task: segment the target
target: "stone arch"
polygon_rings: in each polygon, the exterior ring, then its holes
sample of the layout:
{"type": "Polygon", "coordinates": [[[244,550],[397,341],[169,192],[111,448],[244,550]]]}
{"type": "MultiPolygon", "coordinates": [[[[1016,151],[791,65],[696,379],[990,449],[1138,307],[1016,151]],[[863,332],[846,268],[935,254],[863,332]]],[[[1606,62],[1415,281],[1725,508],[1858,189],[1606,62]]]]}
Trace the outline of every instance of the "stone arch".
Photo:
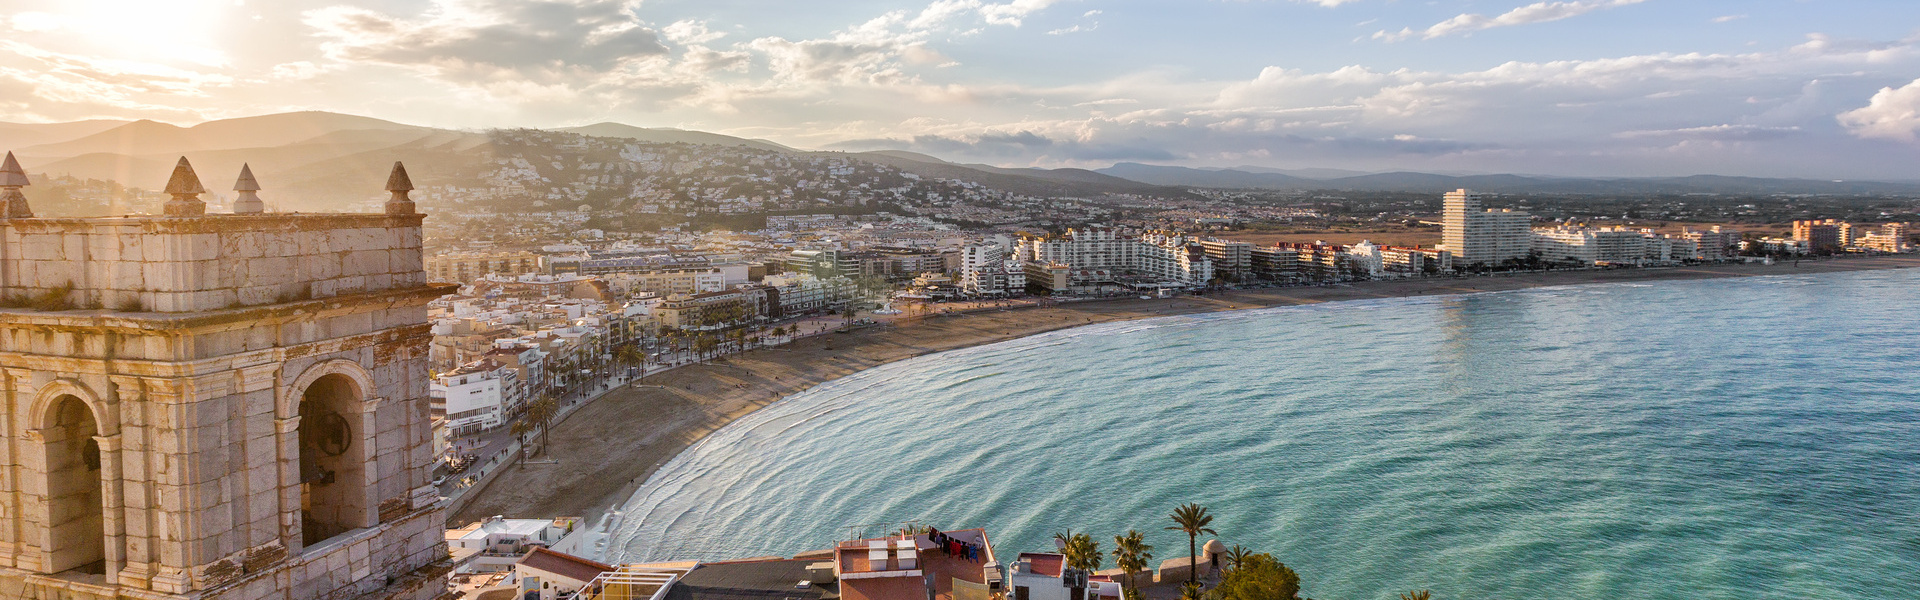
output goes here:
{"type": "Polygon", "coordinates": [[[371,399],[375,387],[373,374],[358,362],[346,359],[336,358],[321,361],[307,367],[280,396],[277,408],[279,418],[289,418],[297,416],[302,394],[321,378],[331,375],[339,375],[352,382],[357,389],[355,394],[363,401],[371,399]]]}
{"type": "Polygon", "coordinates": [[[286,394],[286,415],[296,418],[294,452],[299,500],[301,547],[312,547],[352,530],[373,525],[371,520],[372,492],[368,475],[371,438],[366,430],[370,423],[372,380],[369,372],[356,362],[336,359],[313,365],[303,372],[286,394]]]}
{"type": "Polygon", "coordinates": [[[38,404],[36,419],[42,426],[36,430],[42,447],[44,484],[42,519],[44,570],[51,573],[74,570],[86,573],[106,574],[105,492],[103,473],[105,461],[99,441],[100,430],[94,406],[74,394],[60,393],[38,404]]]}
{"type": "Polygon", "coordinates": [[[109,436],[118,434],[117,420],[113,412],[107,409],[101,398],[83,383],[72,379],[60,378],[38,388],[28,416],[30,429],[44,429],[50,426],[49,410],[56,401],[69,396],[81,402],[89,411],[99,431],[94,435],[109,436]]]}

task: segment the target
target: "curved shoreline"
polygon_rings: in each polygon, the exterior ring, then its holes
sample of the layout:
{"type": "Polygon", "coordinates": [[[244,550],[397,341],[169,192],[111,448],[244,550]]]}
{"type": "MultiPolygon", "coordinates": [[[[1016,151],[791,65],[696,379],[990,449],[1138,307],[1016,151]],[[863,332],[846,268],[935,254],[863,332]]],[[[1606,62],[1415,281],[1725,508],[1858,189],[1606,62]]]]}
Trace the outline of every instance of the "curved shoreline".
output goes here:
{"type": "Polygon", "coordinates": [[[1720,265],[1666,269],[1532,273],[1504,276],[1378,281],[1339,286],[1244,290],[1162,300],[1115,299],[919,318],[887,326],[804,338],[778,348],[759,350],[649,376],[632,386],[617,390],[584,407],[552,431],[552,445],[539,464],[515,465],[459,512],[447,517],[455,525],[495,514],[527,518],[582,516],[593,522],[631,497],[662,465],[719,428],[781,398],[869,368],[925,354],[994,343],[1082,325],[1168,316],[1352,300],[1500,291],[1562,285],[1820,273],[1920,267],[1920,255],[1806,261],[1800,265],[1720,265]]]}

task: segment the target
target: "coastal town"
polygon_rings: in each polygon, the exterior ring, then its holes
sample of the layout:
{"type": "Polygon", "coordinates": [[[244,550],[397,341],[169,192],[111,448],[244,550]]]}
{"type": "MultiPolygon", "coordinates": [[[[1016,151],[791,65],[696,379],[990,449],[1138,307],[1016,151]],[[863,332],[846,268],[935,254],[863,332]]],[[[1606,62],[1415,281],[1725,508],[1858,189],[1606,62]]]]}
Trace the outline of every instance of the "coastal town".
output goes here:
{"type": "MultiPolygon", "coordinates": [[[[1540,220],[1463,188],[1440,196],[1436,244],[1245,241],[1246,230],[1207,218],[1159,219],[1156,227],[1094,221],[1055,231],[1004,225],[960,226],[941,215],[811,213],[761,216],[758,229],[600,230],[574,210],[528,211],[508,239],[463,240],[457,232],[499,223],[499,213],[424,215],[405,165],[395,162],[384,186],[389,197],[366,213],[270,213],[261,198],[273,192],[243,166],[227,202],[209,205],[200,175],[181,157],[168,180],[160,216],[40,218],[22,189],[35,183],[11,153],[0,167],[11,331],[66,335],[59,358],[38,341],[20,349],[51,362],[19,380],[48,412],[27,466],[58,494],[34,500],[38,547],[12,564],[41,572],[4,580],[20,589],[261,595],[656,600],[849,597],[870,600],[1116,600],[1274,597],[1257,590],[1299,590],[1302,577],[1277,557],[1219,541],[1206,507],[1179,505],[1162,528],[1186,537],[1187,551],[1161,550],[1138,529],[1104,538],[1063,531],[1052,548],[995,549],[990,536],[1001,523],[852,525],[842,538],[796,541],[815,550],[774,557],[695,555],[663,561],[621,562],[610,538],[625,517],[615,508],[666,459],[731,420],[790,394],[885,362],[1090,323],[1360,298],[1479,292],[1563,284],[1920,266],[1906,221],[1792,220],[1785,235],[1748,232],[1726,223],[1662,229],[1540,220]],[[106,343],[98,317],[130,320],[145,337],[190,330],[195,350],[139,345],[157,375],[123,376],[110,365],[126,355],[88,353],[106,343]],[[181,415],[119,417],[100,410],[137,388],[154,397],[180,398],[181,415]],[[228,474],[201,481],[136,470],[146,460],[182,460],[228,474]],[[185,538],[154,530],[147,520],[219,513],[246,521],[192,519],[185,538]],[[160,489],[158,506],[105,503],[91,488],[121,499],[121,486],[160,489]],[[98,534],[107,543],[70,548],[52,540],[98,534]],[[227,441],[213,446],[179,442],[186,435],[227,441]],[[200,423],[187,430],[162,426],[182,418],[200,423]]],[[[1311,218],[1304,208],[1271,219],[1311,218]]]]}

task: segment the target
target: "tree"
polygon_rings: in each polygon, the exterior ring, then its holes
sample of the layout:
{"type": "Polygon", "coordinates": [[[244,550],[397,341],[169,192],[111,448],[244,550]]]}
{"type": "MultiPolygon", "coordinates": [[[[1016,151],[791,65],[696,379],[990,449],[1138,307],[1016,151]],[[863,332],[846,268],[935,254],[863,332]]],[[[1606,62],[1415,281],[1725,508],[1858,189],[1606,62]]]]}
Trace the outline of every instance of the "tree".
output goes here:
{"type": "Polygon", "coordinates": [[[1226,554],[1226,560],[1232,570],[1237,570],[1243,566],[1248,558],[1254,555],[1251,550],[1240,545],[1236,544],[1226,554]]]}
{"type": "Polygon", "coordinates": [[[1102,563],[1102,555],[1098,544],[1089,534],[1072,534],[1067,541],[1063,553],[1066,557],[1068,567],[1090,572],[1098,570],[1102,563]]]}
{"type": "Polygon", "coordinates": [[[1189,556],[1190,560],[1189,583],[1197,583],[1197,536],[1202,533],[1217,535],[1216,531],[1208,527],[1213,518],[1206,508],[1195,503],[1189,503],[1178,507],[1169,517],[1177,524],[1164,529],[1181,531],[1189,535],[1189,556]]]}
{"type": "Polygon", "coordinates": [[[1246,557],[1241,566],[1226,574],[1221,581],[1207,596],[1207,600],[1295,600],[1298,596],[1300,579],[1297,573],[1270,555],[1262,553],[1246,557]]]}
{"type": "Polygon", "coordinates": [[[523,418],[514,421],[510,428],[510,433],[524,445],[527,435],[532,433],[536,430],[536,426],[528,419],[523,418]]]}
{"type": "Polygon", "coordinates": [[[1400,595],[1401,600],[1431,600],[1431,592],[1428,590],[1422,590],[1418,591],[1411,591],[1400,595]]]}
{"type": "Polygon", "coordinates": [[[528,406],[524,416],[528,420],[539,425],[539,430],[541,437],[541,451],[543,455],[548,442],[548,432],[551,421],[558,413],[558,401],[550,395],[543,395],[528,406]]]}
{"type": "Polygon", "coordinates": [[[1114,536],[1115,547],[1112,552],[1118,568],[1122,569],[1126,580],[1126,589],[1133,590],[1135,573],[1148,569],[1151,565],[1153,546],[1145,542],[1143,534],[1136,530],[1129,530],[1125,536],[1114,536]]]}
{"type": "Polygon", "coordinates": [[[641,369],[640,374],[640,378],[644,378],[646,373],[645,369],[647,356],[646,352],[636,344],[629,344],[622,347],[617,351],[616,358],[621,362],[629,367],[637,366],[641,369]]]}

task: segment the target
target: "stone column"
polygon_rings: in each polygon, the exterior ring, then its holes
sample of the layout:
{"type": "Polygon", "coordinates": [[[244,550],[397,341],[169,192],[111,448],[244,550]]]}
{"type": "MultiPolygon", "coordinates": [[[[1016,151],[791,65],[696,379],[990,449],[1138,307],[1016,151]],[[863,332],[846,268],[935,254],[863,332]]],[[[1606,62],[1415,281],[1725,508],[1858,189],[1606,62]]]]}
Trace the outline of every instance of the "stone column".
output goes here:
{"type": "Polygon", "coordinates": [[[297,556],[305,550],[300,510],[301,502],[301,491],[298,452],[298,429],[301,417],[297,416],[275,419],[276,439],[277,440],[280,490],[279,496],[280,502],[279,511],[282,543],[288,548],[290,556],[297,556]]]}
{"type": "Polygon", "coordinates": [[[18,567],[16,557],[24,552],[23,528],[21,507],[24,500],[19,483],[23,470],[20,458],[24,433],[18,414],[27,409],[21,405],[29,403],[21,399],[21,385],[29,374],[23,369],[6,369],[0,384],[0,394],[4,394],[4,410],[0,410],[0,432],[7,432],[5,443],[0,445],[0,492],[5,498],[4,514],[0,514],[0,566],[18,567]]]}
{"type": "Polygon", "coordinates": [[[105,543],[104,553],[106,582],[110,585],[116,585],[119,574],[126,564],[125,543],[126,539],[121,458],[121,436],[117,434],[109,436],[97,436],[93,438],[98,446],[102,460],[101,478],[105,543]]]}
{"type": "Polygon", "coordinates": [[[377,411],[383,399],[378,397],[369,397],[362,401],[361,409],[358,414],[358,425],[362,447],[362,492],[365,514],[360,523],[360,527],[371,527],[380,524],[380,513],[379,504],[385,499],[380,496],[379,484],[377,411]]]}
{"type": "Polygon", "coordinates": [[[120,459],[112,462],[120,469],[121,488],[118,496],[123,517],[120,524],[122,542],[120,546],[124,565],[112,578],[118,585],[146,590],[151,586],[157,558],[153,548],[157,538],[152,485],[155,468],[151,453],[154,447],[153,430],[148,426],[151,418],[144,393],[146,382],[138,377],[113,376],[120,424],[119,443],[120,459]]]}

